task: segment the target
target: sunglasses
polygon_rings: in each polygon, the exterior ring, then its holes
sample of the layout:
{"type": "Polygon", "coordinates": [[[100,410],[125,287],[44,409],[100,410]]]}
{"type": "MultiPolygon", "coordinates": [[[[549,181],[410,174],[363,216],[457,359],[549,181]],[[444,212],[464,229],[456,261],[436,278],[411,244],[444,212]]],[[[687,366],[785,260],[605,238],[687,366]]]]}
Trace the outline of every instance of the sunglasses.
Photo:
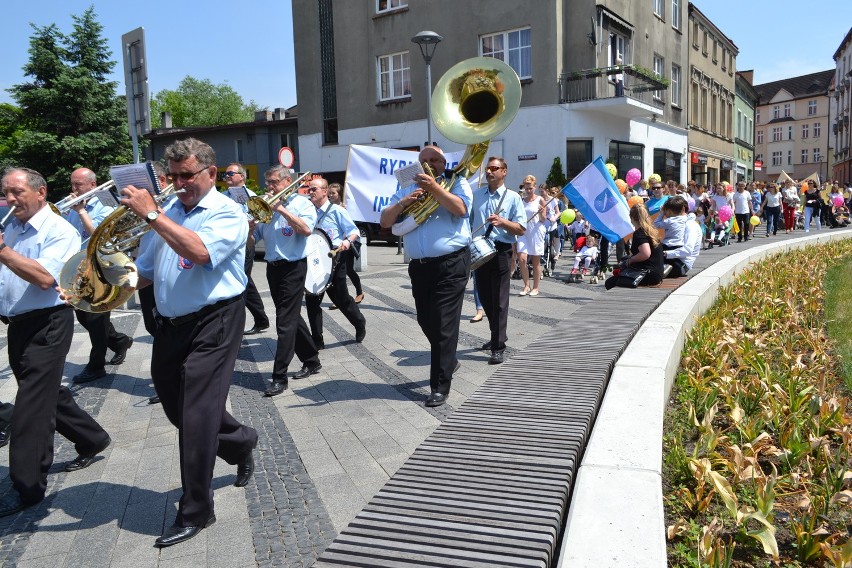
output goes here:
{"type": "Polygon", "coordinates": [[[488,170],[486,171],[493,172],[503,169],[501,166],[489,166],[485,168],[488,170]]]}
{"type": "Polygon", "coordinates": [[[235,175],[241,175],[240,172],[231,171],[227,171],[222,175],[225,177],[231,177],[235,175]]]}
{"type": "Polygon", "coordinates": [[[206,170],[211,166],[206,166],[202,168],[195,172],[191,172],[175,173],[171,172],[166,175],[167,181],[174,183],[179,180],[185,182],[189,182],[194,179],[197,175],[206,170]]]}

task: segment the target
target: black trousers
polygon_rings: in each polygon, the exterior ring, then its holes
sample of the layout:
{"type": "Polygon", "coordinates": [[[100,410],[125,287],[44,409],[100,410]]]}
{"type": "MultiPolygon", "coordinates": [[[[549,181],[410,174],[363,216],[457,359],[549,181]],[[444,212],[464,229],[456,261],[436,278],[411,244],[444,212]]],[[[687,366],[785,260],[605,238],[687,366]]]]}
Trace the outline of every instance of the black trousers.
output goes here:
{"type": "Polygon", "coordinates": [[[158,328],[154,339],[151,373],[155,388],[167,417],[178,429],[181,475],[183,494],[180,500],[175,524],[179,526],[201,525],[214,513],[212,481],[216,456],[231,464],[237,464],[256,445],[257,433],[253,428],[240,424],[225,409],[236,358],[241,344],[245,320],[245,305],[242,296],[238,300],[175,326],[165,318],[158,318],[158,328]]]}
{"type": "Polygon", "coordinates": [[[750,219],[751,215],[747,213],[743,214],[735,214],[736,221],[738,225],[739,230],[738,237],[738,241],[742,240],[743,238],[748,239],[749,237],[750,223],[750,219]]]}
{"type": "Polygon", "coordinates": [[[481,304],[487,316],[491,334],[492,351],[503,351],[506,345],[507,337],[507,326],[509,307],[510,280],[512,268],[511,263],[512,254],[511,245],[505,246],[497,243],[498,251],[495,256],[476,270],[476,284],[481,304]]]}
{"type": "Polygon", "coordinates": [[[272,375],[272,381],[287,382],[287,370],[295,354],[303,364],[314,366],[319,364],[318,352],[307,325],[301,315],[301,308],[307,271],[307,262],[305,258],[297,261],[275,261],[267,263],[267,278],[276,312],[277,343],[272,375]]]}
{"type": "Polygon", "coordinates": [[[14,411],[14,405],[11,403],[0,403],[0,430],[4,430],[11,424],[12,418],[14,411]]]}
{"type": "MultiPolygon", "coordinates": [[[[352,250],[341,252],[343,258],[332,268],[331,285],[326,291],[330,299],[353,326],[357,330],[366,325],[366,321],[358,306],[348,292],[345,259],[352,256],[352,250]]],[[[323,314],[321,305],[325,295],[325,293],[317,296],[306,294],[305,300],[312,339],[315,344],[324,344],[323,331],[323,314]]]]}
{"type": "Polygon", "coordinates": [[[355,257],[354,253],[350,250],[348,255],[344,255],[344,259],[346,268],[346,273],[355,288],[356,296],[361,295],[363,291],[360,278],[354,266],[355,257]]]}
{"type": "Polygon", "coordinates": [[[417,320],[431,347],[430,378],[430,388],[433,393],[449,394],[453,372],[457,361],[456,354],[458,343],[460,318],[466,286],[469,279],[470,254],[466,246],[460,251],[440,260],[422,263],[418,260],[411,260],[408,268],[417,315],[417,320]]]}
{"type": "Polygon", "coordinates": [[[80,324],[88,331],[91,343],[89,359],[87,366],[92,369],[99,369],[104,368],[106,361],[106,353],[108,348],[113,351],[119,350],[130,338],[126,335],[116,331],[110,320],[110,312],[96,313],[91,313],[76,309],[76,317],[80,324]]]}
{"type": "Polygon", "coordinates": [[[155,300],[154,289],[153,285],[150,285],[137,290],[139,298],[140,308],[143,317],[144,327],[151,337],[155,336],[156,329],[156,325],[154,317],[155,300]]]}
{"type": "Polygon", "coordinates": [[[108,436],[105,430],[87,413],[77,405],[68,388],[60,385],[65,361],[73,336],[74,317],[71,308],[61,307],[12,321],[8,328],[8,358],[18,386],[12,422],[12,435],[10,443],[10,477],[23,502],[29,504],[42,501],[46,490],[48,471],[53,461],[55,431],[74,443],[79,454],[91,454],[103,446],[108,436]]]}
{"type": "Polygon", "coordinates": [[[252,278],[252,271],[255,254],[255,245],[246,245],[244,267],[248,280],[245,293],[245,305],[253,318],[254,326],[264,328],[269,327],[269,319],[266,314],[264,305],[262,299],[252,278]]]}

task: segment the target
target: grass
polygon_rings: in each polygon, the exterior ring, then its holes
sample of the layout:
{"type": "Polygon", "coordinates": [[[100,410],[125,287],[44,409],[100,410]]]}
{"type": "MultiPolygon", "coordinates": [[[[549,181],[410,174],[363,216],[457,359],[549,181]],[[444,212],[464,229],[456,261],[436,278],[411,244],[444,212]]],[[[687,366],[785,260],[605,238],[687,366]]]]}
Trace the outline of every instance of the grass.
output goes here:
{"type": "Polygon", "coordinates": [[[845,261],[830,268],[827,272],[825,281],[827,325],[829,338],[834,342],[836,354],[840,361],[842,378],[848,390],[852,391],[852,259],[846,259],[845,261]]]}

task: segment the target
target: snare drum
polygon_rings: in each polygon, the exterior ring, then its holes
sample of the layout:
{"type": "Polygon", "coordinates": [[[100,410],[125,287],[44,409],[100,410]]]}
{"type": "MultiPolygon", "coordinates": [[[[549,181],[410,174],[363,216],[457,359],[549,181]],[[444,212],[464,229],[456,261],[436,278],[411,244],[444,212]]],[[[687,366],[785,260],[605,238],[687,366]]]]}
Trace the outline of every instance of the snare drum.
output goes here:
{"type": "Polygon", "coordinates": [[[474,238],[468,246],[470,252],[471,260],[470,269],[475,270],[487,262],[496,255],[496,249],[494,243],[487,237],[481,235],[474,238]]]}
{"type": "Polygon", "coordinates": [[[334,260],[329,254],[332,249],[332,241],[325,232],[317,228],[307,238],[307,269],[305,287],[306,294],[317,296],[322,295],[330,286],[333,272],[334,260]]]}

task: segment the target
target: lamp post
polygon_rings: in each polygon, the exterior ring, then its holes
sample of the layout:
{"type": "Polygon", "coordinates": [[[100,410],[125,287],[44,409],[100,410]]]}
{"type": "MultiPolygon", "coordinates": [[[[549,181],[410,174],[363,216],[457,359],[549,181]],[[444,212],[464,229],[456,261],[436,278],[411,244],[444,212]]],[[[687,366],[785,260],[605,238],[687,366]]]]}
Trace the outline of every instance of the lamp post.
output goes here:
{"type": "Polygon", "coordinates": [[[432,31],[421,31],[413,37],[411,41],[418,45],[425,64],[426,72],[426,97],[427,145],[432,144],[431,127],[431,61],[436,49],[438,43],[442,41],[443,37],[432,31]]]}

